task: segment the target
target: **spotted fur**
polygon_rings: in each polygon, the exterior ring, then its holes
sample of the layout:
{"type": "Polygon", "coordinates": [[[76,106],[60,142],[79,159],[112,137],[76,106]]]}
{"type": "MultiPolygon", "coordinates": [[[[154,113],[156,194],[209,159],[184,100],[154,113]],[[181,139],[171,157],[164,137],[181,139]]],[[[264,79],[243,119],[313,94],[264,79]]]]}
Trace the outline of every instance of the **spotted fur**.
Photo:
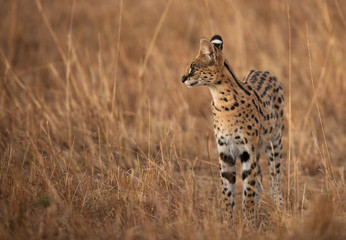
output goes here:
{"type": "Polygon", "coordinates": [[[222,191],[227,211],[235,212],[236,159],[240,159],[242,166],[243,194],[243,214],[254,217],[256,197],[261,190],[262,173],[258,163],[262,150],[266,155],[270,170],[270,189],[274,197],[274,202],[282,202],[279,177],[280,169],[280,160],[282,156],[282,132],[284,128],[284,101],[283,90],[280,83],[274,75],[267,71],[259,71],[251,70],[242,83],[238,80],[229,65],[222,52],[223,42],[219,35],[215,35],[209,42],[206,38],[201,38],[199,54],[189,64],[186,72],[181,79],[188,87],[203,86],[208,86],[212,96],[211,106],[214,117],[214,131],[218,149],[222,191]]]}

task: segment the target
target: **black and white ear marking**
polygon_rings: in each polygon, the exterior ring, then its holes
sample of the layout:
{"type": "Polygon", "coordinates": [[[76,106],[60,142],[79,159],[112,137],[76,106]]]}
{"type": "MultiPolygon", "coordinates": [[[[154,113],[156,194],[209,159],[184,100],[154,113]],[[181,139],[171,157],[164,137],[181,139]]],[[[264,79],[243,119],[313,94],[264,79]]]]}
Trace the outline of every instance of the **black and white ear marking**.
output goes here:
{"type": "Polygon", "coordinates": [[[217,48],[221,50],[223,49],[223,41],[221,36],[219,35],[215,35],[211,38],[210,42],[217,48]]]}

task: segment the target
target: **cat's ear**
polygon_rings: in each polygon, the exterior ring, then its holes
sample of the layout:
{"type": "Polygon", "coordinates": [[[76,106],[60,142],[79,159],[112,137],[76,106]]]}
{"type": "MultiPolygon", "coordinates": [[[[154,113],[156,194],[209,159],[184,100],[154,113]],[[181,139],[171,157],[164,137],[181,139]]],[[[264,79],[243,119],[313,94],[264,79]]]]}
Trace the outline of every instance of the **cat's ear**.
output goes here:
{"type": "Polygon", "coordinates": [[[213,45],[210,41],[205,38],[202,38],[200,41],[200,54],[203,55],[208,56],[212,58],[213,58],[214,53],[215,55],[215,50],[213,45]]]}
{"type": "Polygon", "coordinates": [[[214,35],[211,39],[210,41],[217,49],[222,50],[223,48],[223,41],[221,36],[219,35],[214,35]]]}

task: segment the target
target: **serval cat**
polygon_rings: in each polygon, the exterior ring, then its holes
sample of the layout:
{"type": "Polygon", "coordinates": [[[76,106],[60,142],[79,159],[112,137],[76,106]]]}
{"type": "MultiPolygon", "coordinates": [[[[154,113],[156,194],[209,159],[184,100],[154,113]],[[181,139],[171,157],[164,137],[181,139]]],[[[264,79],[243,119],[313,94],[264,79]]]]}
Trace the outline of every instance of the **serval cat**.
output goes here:
{"type": "Polygon", "coordinates": [[[214,129],[219,155],[219,161],[222,190],[227,211],[235,213],[235,194],[236,172],[235,161],[239,158],[242,165],[243,195],[242,208],[243,215],[253,219],[255,215],[256,196],[261,190],[262,177],[259,163],[260,152],[264,150],[270,167],[270,189],[276,205],[277,200],[282,204],[282,195],[280,189],[279,175],[280,171],[280,160],[282,156],[282,134],[284,127],[284,101],[283,90],[280,83],[275,76],[267,71],[259,71],[251,70],[242,83],[237,79],[224,56],[223,51],[223,39],[218,35],[214,35],[210,41],[204,38],[200,40],[199,54],[189,64],[185,73],[182,78],[182,82],[189,87],[208,86],[212,96],[211,106],[214,117],[214,129]]]}

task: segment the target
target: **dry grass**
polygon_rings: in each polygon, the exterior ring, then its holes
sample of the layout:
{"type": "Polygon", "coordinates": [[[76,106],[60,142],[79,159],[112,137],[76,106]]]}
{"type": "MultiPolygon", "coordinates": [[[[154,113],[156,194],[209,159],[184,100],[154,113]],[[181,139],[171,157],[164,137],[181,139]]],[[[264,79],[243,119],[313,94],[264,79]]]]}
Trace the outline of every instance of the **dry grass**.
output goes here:
{"type": "MultiPolygon", "coordinates": [[[[0,239],[245,239],[252,236],[258,239],[345,239],[345,151],[346,137],[345,120],[346,4],[342,0],[293,1],[208,1],[170,1],[136,0],[114,1],[77,0],[43,1],[1,0],[0,19],[0,239]],[[220,33],[224,39],[224,51],[239,77],[252,68],[269,70],[277,75],[284,85],[286,97],[286,125],[282,183],[285,197],[285,207],[281,212],[274,207],[268,191],[268,171],[262,159],[265,187],[259,208],[259,225],[256,230],[240,217],[230,221],[222,210],[219,195],[216,148],[211,128],[210,95],[206,88],[188,89],[179,81],[186,63],[197,53],[199,39],[220,33]]],[[[237,195],[238,210],[241,194],[237,195]]]]}

